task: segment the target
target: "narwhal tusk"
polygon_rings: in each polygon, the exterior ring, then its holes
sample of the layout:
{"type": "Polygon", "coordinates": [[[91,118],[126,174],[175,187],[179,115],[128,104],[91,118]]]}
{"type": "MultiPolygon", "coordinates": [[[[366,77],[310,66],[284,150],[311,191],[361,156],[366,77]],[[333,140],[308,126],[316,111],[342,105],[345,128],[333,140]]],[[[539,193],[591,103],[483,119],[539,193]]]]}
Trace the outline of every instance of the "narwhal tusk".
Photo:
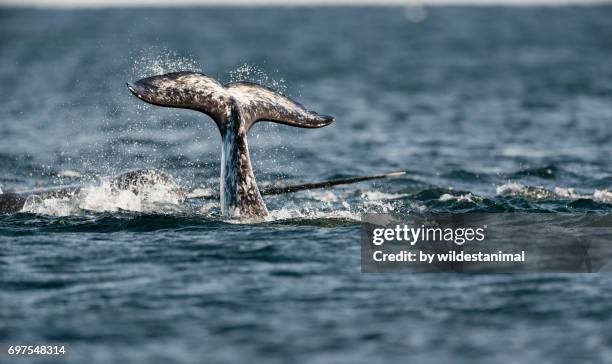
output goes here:
{"type": "Polygon", "coordinates": [[[288,193],[292,193],[304,190],[318,189],[330,187],[338,185],[350,184],[364,181],[394,177],[405,175],[406,171],[399,171],[378,175],[364,176],[336,179],[315,183],[310,183],[298,185],[286,186],[275,186],[262,189],[262,195],[275,195],[288,193]]]}
{"type": "MultiPolygon", "coordinates": [[[[326,188],[339,185],[350,184],[371,180],[382,179],[401,176],[406,174],[406,171],[397,171],[388,173],[376,175],[351,177],[340,179],[334,179],[326,181],[296,185],[282,186],[273,186],[262,188],[261,194],[266,196],[297,192],[299,191],[317,189],[326,188]]],[[[200,196],[188,197],[188,199],[217,199],[220,197],[216,195],[207,195],[205,196],[200,196]]]]}

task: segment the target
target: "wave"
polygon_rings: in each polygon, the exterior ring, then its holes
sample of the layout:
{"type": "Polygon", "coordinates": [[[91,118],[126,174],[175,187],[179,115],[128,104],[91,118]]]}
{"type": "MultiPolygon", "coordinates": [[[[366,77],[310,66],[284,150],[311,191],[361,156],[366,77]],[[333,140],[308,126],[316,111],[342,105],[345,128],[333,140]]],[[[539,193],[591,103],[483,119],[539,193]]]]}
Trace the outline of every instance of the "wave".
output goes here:
{"type": "Polygon", "coordinates": [[[607,203],[605,204],[612,203],[612,193],[606,189],[598,190],[597,188],[592,194],[577,192],[575,188],[554,187],[553,189],[549,189],[542,186],[526,186],[519,182],[514,181],[510,181],[496,188],[497,195],[506,196],[518,196],[533,200],[580,200],[578,199],[592,200],[596,202],[607,203]]]}

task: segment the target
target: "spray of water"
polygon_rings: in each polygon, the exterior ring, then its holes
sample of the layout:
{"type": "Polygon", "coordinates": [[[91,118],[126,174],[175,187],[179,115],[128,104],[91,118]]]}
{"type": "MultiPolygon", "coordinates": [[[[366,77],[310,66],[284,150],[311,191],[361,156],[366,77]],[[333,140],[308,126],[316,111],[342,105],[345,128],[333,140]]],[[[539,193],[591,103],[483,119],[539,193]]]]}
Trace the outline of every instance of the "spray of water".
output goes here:
{"type": "Polygon", "coordinates": [[[197,71],[202,72],[202,65],[193,57],[180,55],[175,51],[164,49],[150,48],[152,49],[143,50],[134,58],[132,70],[132,75],[136,78],[140,78],[167,73],[171,72],[188,71],[197,71]]]}

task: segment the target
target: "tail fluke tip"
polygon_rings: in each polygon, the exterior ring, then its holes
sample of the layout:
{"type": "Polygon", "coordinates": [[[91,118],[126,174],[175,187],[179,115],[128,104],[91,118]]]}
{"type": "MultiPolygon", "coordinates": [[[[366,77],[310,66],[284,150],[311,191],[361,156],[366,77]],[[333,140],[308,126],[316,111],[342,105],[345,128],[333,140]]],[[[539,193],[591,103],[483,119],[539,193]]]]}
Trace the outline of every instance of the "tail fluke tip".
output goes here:
{"type": "Polygon", "coordinates": [[[127,87],[130,92],[139,98],[143,99],[142,98],[142,96],[137,92],[136,87],[136,86],[128,82],[126,82],[127,87]]]}

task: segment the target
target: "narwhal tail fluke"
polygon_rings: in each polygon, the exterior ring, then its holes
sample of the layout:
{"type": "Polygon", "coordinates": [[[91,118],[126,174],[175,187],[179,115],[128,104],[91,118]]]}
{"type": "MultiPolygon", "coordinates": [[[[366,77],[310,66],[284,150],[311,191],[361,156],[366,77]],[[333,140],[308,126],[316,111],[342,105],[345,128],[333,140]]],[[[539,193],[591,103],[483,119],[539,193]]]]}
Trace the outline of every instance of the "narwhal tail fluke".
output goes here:
{"type": "Polygon", "coordinates": [[[223,131],[231,113],[239,112],[246,131],[256,122],[265,120],[302,128],[319,128],[330,124],[334,121],[333,117],[319,114],[306,108],[297,102],[266,86],[244,81],[234,82],[222,85],[212,78],[198,72],[176,72],[146,78],[127,84],[128,89],[138,98],[153,105],[196,110],[208,115],[216,122],[219,129],[223,131]]]}
{"type": "Polygon", "coordinates": [[[127,83],[128,90],[141,100],[150,104],[161,106],[196,110],[206,114],[214,120],[220,130],[223,128],[224,120],[228,110],[232,103],[230,97],[221,84],[214,79],[198,72],[175,72],[141,79],[133,83],[127,83]]]}
{"type": "Polygon", "coordinates": [[[321,115],[313,111],[307,110],[304,106],[293,100],[268,87],[254,83],[241,81],[227,84],[224,86],[229,94],[240,103],[240,109],[246,123],[246,130],[250,129],[255,122],[262,121],[269,121],[302,128],[320,128],[328,125],[335,121],[333,117],[325,115],[321,115]]]}
{"type": "Polygon", "coordinates": [[[128,85],[129,90],[140,99],[148,103],[156,105],[197,110],[210,116],[216,123],[221,134],[222,142],[220,200],[222,214],[239,218],[264,217],[268,213],[255,180],[249,154],[247,138],[248,132],[255,123],[261,121],[270,121],[302,128],[319,128],[330,124],[334,121],[333,117],[327,116],[308,110],[298,103],[268,87],[248,82],[232,82],[223,86],[215,80],[199,72],[179,72],[149,77],[128,85]]]}

